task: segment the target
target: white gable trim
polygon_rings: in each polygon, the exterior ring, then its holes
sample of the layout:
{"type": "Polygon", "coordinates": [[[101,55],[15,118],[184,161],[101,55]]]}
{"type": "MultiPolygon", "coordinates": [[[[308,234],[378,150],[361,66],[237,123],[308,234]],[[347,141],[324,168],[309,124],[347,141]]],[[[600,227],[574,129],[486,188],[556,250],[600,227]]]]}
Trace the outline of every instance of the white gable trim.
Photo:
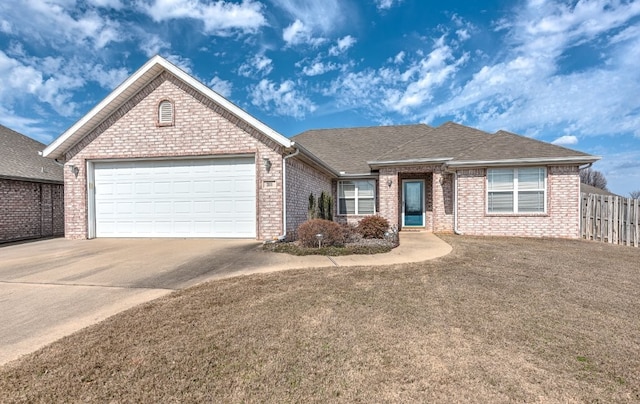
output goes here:
{"type": "Polygon", "coordinates": [[[104,99],[48,146],[43,152],[43,157],[56,158],[61,158],[66,151],[94,129],[134,95],[164,71],[168,71],[199,92],[249,124],[262,133],[284,147],[288,148],[292,146],[292,142],[287,138],[266,125],[197,80],[161,56],[156,55],[147,62],[114,90],[104,99]]]}

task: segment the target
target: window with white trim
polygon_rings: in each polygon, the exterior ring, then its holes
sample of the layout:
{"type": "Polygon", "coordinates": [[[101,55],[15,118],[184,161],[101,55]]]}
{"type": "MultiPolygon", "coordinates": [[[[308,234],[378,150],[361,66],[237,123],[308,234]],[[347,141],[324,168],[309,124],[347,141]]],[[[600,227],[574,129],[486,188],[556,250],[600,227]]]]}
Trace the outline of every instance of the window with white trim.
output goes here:
{"type": "Polygon", "coordinates": [[[174,121],[174,114],[173,103],[168,100],[162,100],[158,106],[158,124],[162,126],[169,126],[173,125],[174,121]]]}
{"type": "Polygon", "coordinates": [[[540,167],[532,168],[487,169],[487,209],[488,213],[546,213],[546,168],[540,167]]]}
{"type": "Polygon", "coordinates": [[[346,180],[338,182],[338,213],[341,215],[347,215],[351,214],[358,215],[370,215],[375,214],[375,180],[346,180]]]}

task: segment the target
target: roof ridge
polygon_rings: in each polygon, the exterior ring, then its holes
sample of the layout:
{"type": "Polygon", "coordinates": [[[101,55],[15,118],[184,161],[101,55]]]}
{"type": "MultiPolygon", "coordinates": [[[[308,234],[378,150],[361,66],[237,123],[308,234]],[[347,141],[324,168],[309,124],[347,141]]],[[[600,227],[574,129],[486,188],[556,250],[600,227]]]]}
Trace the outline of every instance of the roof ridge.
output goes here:
{"type": "MultiPolygon", "coordinates": [[[[376,156],[376,159],[379,159],[388,154],[393,152],[394,151],[399,149],[409,143],[414,141],[423,135],[427,134],[425,133],[418,133],[418,134],[414,136],[402,143],[397,145],[393,148],[385,151],[385,152],[381,154],[376,156]]],[[[423,130],[434,130],[435,128],[425,124],[419,124],[414,126],[424,126],[423,130]]],[[[404,126],[408,126],[410,125],[406,125],[404,126]]]]}

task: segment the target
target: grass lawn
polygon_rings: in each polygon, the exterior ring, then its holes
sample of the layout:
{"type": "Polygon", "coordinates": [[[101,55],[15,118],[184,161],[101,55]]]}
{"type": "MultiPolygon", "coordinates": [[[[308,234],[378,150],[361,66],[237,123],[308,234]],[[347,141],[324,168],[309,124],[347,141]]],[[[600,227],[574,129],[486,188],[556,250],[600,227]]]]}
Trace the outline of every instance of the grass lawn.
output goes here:
{"type": "Polygon", "coordinates": [[[68,402],[89,401],[112,402],[461,402],[640,402],[640,249],[577,241],[441,236],[455,248],[449,256],[419,264],[369,268],[306,269],[236,278],[204,284],[137,307],[61,340],[29,356],[0,368],[0,402],[68,402]]]}

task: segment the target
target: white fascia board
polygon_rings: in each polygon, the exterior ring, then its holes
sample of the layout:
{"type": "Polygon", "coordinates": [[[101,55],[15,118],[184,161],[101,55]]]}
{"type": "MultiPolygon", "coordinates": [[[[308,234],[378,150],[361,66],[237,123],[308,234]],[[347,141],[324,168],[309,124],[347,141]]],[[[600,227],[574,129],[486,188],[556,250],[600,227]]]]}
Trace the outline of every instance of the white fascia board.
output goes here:
{"type": "Polygon", "coordinates": [[[592,163],[602,158],[598,156],[572,156],[570,157],[538,158],[509,159],[495,160],[478,160],[458,161],[454,161],[447,163],[447,167],[475,167],[498,166],[527,166],[543,164],[577,164],[592,163]]]}
{"type": "Polygon", "coordinates": [[[339,178],[340,179],[355,179],[359,178],[364,179],[375,179],[379,178],[379,174],[370,172],[368,173],[360,173],[362,174],[354,173],[340,173],[339,178]]]}
{"type": "Polygon", "coordinates": [[[448,157],[446,158],[434,158],[416,159],[402,160],[380,161],[368,161],[367,164],[373,168],[387,166],[400,166],[407,165],[430,164],[440,164],[448,162],[454,159],[448,157]]]}
{"type": "MultiPolygon", "coordinates": [[[[110,115],[117,108],[123,104],[141,88],[159,75],[163,69],[168,71],[233,114],[237,116],[284,147],[291,147],[291,141],[244,111],[179,68],[157,54],[153,57],[121,84],[104,99],[48,146],[43,151],[43,157],[56,158],[62,157],[63,152],[61,148],[71,139],[74,145],[79,139],[73,139],[78,132],[82,138],[86,134],[80,131],[104,110],[111,109],[105,117],[110,115]],[[137,90],[124,99],[118,100],[129,89],[157,66],[161,66],[157,73],[145,78],[137,90]],[[111,105],[116,101],[116,105],[111,105]]],[[[92,129],[99,125],[101,121],[90,125],[92,129]]]]}

